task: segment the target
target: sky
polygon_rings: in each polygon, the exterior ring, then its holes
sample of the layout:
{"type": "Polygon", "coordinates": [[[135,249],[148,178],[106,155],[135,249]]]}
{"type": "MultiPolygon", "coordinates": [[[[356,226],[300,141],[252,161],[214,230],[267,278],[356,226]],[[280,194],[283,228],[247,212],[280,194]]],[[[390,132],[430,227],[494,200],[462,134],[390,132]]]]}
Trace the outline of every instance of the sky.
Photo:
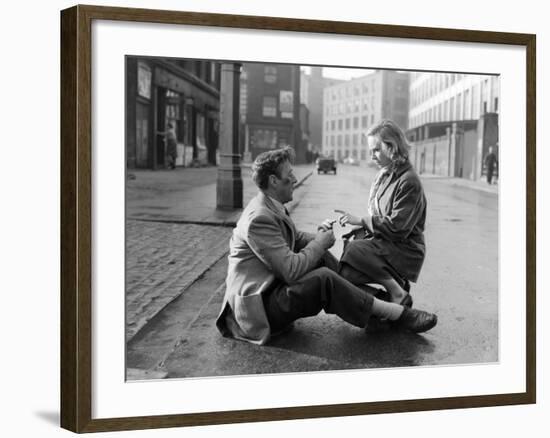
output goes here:
{"type": "MultiPolygon", "coordinates": [[[[332,78],[348,80],[354,78],[363,76],[370,73],[375,71],[370,69],[350,68],[333,68],[323,67],[323,76],[328,78],[332,78]]],[[[308,74],[310,71],[310,67],[302,67],[308,74]]]]}

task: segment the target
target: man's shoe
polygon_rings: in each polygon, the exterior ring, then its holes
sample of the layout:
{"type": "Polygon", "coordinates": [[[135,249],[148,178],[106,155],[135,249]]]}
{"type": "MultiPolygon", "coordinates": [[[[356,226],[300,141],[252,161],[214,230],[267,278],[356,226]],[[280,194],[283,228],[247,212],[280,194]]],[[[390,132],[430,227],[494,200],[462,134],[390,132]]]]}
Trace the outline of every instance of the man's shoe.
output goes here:
{"type": "Polygon", "coordinates": [[[404,307],[403,313],[401,314],[400,318],[393,323],[393,327],[411,331],[415,333],[420,333],[425,332],[433,328],[437,323],[437,315],[420,310],[404,307]]]}
{"type": "Polygon", "coordinates": [[[381,320],[378,316],[371,315],[365,328],[365,332],[369,334],[374,334],[381,333],[389,331],[392,327],[390,321],[386,320],[381,320]]]}

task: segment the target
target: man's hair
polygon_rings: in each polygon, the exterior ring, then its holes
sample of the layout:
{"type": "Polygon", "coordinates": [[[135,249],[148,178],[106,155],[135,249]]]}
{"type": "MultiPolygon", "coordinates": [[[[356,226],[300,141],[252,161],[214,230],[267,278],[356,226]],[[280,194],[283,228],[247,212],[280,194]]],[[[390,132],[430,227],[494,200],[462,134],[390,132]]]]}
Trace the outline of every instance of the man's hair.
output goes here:
{"type": "Polygon", "coordinates": [[[377,137],[381,140],[393,163],[396,164],[402,163],[408,160],[409,145],[403,132],[399,126],[394,121],[386,119],[374,126],[367,132],[367,136],[373,136],[377,137]]]}
{"type": "Polygon", "coordinates": [[[295,153],[292,147],[287,146],[282,148],[264,152],[257,156],[252,166],[253,175],[252,176],[253,180],[258,187],[263,190],[267,189],[268,185],[268,180],[270,175],[275,175],[280,178],[281,165],[285,162],[292,162],[295,157],[295,153]]]}

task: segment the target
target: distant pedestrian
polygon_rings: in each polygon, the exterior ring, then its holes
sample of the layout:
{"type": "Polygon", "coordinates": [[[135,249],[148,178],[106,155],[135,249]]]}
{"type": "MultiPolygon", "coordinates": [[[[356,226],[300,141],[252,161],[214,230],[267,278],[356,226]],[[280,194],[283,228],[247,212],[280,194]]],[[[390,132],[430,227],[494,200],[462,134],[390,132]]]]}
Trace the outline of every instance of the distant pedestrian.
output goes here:
{"type": "Polygon", "coordinates": [[[490,145],[488,154],[485,156],[484,160],[484,164],[486,168],[487,174],[487,182],[488,184],[492,184],[492,180],[494,172],[498,166],[498,160],[496,155],[493,150],[493,149],[492,145],[491,147],[490,145]]]}
{"type": "Polygon", "coordinates": [[[168,165],[170,169],[175,169],[176,165],[177,153],[177,141],[175,129],[174,125],[171,121],[168,125],[168,129],[166,133],[166,140],[168,161],[168,165]]]}

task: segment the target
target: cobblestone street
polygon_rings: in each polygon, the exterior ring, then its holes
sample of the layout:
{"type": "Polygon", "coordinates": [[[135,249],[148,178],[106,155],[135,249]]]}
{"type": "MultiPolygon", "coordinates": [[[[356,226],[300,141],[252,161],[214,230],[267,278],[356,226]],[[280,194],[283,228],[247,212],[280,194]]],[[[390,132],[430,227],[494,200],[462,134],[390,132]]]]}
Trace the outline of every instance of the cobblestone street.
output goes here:
{"type": "Polygon", "coordinates": [[[228,242],[232,229],[228,227],[136,221],[131,219],[127,223],[127,256],[126,301],[127,309],[126,340],[130,339],[161,309],[175,298],[225,254],[228,248],[228,242]]]}

